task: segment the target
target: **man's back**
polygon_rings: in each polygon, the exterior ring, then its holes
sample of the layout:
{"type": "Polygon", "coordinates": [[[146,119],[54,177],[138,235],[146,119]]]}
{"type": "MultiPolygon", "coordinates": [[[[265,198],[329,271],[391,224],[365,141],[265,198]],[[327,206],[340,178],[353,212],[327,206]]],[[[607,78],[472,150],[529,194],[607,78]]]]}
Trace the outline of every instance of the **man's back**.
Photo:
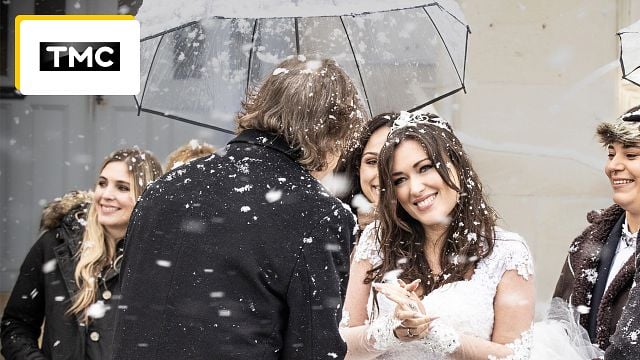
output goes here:
{"type": "Polygon", "coordinates": [[[226,154],[201,159],[171,172],[159,180],[146,191],[135,211],[128,231],[123,272],[124,278],[114,346],[115,359],[308,358],[342,357],[346,349],[338,334],[339,309],[346,285],[349,249],[354,223],[353,216],[286,152],[291,150],[280,139],[251,129],[243,133],[230,144],[226,154]]]}

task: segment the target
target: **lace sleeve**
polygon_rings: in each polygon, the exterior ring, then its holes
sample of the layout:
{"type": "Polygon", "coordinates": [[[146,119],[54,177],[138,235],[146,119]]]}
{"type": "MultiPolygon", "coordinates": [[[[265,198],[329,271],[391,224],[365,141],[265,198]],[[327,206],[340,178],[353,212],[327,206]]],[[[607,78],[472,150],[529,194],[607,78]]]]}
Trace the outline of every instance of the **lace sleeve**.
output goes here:
{"type": "Polygon", "coordinates": [[[354,250],[353,261],[355,262],[364,260],[369,261],[371,265],[375,266],[381,263],[382,259],[380,255],[380,246],[376,234],[377,222],[373,222],[365,227],[354,250]]]}
{"type": "Polygon", "coordinates": [[[530,276],[534,274],[534,269],[532,255],[526,242],[519,234],[504,231],[500,229],[496,229],[496,240],[494,250],[496,256],[500,257],[501,269],[501,273],[511,270],[516,270],[519,275],[528,280],[530,276]]]}

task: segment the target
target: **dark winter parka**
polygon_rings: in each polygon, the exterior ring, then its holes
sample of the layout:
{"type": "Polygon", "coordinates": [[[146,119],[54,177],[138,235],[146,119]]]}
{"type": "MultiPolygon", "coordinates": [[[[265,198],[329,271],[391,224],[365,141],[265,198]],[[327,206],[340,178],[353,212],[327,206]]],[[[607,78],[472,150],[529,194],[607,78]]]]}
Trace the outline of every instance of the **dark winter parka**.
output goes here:
{"type": "Polygon", "coordinates": [[[196,160],[170,172],[150,186],[136,205],[126,236],[123,268],[122,299],[118,312],[114,359],[331,359],[344,357],[346,346],[339,336],[338,326],[347,280],[350,244],[353,240],[354,216],[296,161],[297,156],[281,137],[254,130],[246,130],[229,143],[224,153],[196,160]]]}
{"type": "MultiPolygon", "coordinates": [[[[84,325],[74,316],[66,314],[77,288],[74,278],[76,260],[74,256],[78,251],[84,230],[83,219],[91,201],[85,194],[63,198],[67,203],[47,207],[43,216],[44,231],[27,255],[20,269],[19,275],[3,314],[1,327],[2,353],[6,360],[33,359],[110,359],[114,311],[107,311],[105,317],[84,325]],[[44,320],[44,330],[41,349],[37,344],[44,320]]],[[[117,276],[110,275],[105,284],[115,292],[116,288],[117,276]]],[[[105,300],[107,307],[110,301],[105,300]]]]}
{"type": "Polygon", "coordinates": [[[622,231],[622,225],[624,221],[624,210],[616,204],[600,212],[590,212],[587,217],[590,224],[571,244],[568,255],[555,289],[554,297],[560,297],[574,306],[590,310],[580,315],[580,323],[589,333],[592,341],[604,349],[608,347],[627,300],[635,272],[635,264],[633,256],[625,263],[606,290],[604,291],[609,269],[622,231]]]}

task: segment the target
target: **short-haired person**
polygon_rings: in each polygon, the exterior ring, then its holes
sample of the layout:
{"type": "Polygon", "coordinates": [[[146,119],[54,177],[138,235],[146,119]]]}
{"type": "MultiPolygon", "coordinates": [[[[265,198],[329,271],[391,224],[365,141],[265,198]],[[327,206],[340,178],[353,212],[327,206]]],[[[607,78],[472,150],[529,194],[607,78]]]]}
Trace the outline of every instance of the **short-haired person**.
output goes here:
{"type": "Polygon", "coordinates": [[[618,119],[601,123],[597,128],[596,132],[600,142],[607,149],[608,157],[604,169],[613,190],[613,205],[599,212],[590,212],[587,217],[590,224],[571,244],[568,255],[556,286],[554,297],[560,297],[574,306],[581,312],[580,323],[588,330],[591,341],[599,345],[601,349],[606,350],[619,323],[632,286],[636,270],[634,255],[640,222],[640,123],[631,120],[640,120],[640,116],[632,114],[639,109],[635,107],[618,119]]]}
{"type": "Polygon", "coordinates": [[[93,194],[75,191],[71,192],[49,204],[43,212],[41,224],[42,234],[26,256],[2,318],[2,353],[6,360],[37,359],[111,359],[115,310],[113,304],[119,292],[119,274],[124,237],[128,222],[137,200],[147,185],[162,174],[161,165],[151,153],[135,148],[118,150],[109,155],[102,164],[93,194]],[[41,344],[38,339],[44,322],[44,331],[41,344]]]}
{"type": "Polygon", "coordinates": [[[284,60],[264,81],[258,90],[250,95],[237,119],[239,135],[222,150],[210,157],[198,159],[167,173],[141,200],[128,230],[121,304],[116,326],[115,359],[275,359],[342,358],[347,349],[338,332],[340,308],[346,286],[350,248],[355,224],[353,214],[337,199],[331,196],[318,180],[331,172],[345,149],[351,146],[366,120],[355,86],[343,70],[331,59],[308,60],[299,56],[284,60]]]}

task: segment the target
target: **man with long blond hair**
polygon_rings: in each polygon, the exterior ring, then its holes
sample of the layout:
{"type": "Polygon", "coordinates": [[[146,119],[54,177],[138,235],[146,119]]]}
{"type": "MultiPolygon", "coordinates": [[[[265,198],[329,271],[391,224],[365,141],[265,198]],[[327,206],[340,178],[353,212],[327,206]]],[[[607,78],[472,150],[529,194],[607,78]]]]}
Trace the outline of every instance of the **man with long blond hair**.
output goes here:
{"type": "Polygon", "coordinates": [[[298,55],[282,62],[248,98],[237,118],[238,134],[223,150],[212,156],[195,160],[168,173],[142,196],[128,231],[123,268],[124,278],[115,345],[115,359],[211,359],[342,358],[347,350],[338,332],[339,308],[343,300],[355,219],[350,211],[317,181],[332,171],[343,152],[353,145],[367,118],[352,81],[334,61],[325,59],[310,60],[298,55]]]}

